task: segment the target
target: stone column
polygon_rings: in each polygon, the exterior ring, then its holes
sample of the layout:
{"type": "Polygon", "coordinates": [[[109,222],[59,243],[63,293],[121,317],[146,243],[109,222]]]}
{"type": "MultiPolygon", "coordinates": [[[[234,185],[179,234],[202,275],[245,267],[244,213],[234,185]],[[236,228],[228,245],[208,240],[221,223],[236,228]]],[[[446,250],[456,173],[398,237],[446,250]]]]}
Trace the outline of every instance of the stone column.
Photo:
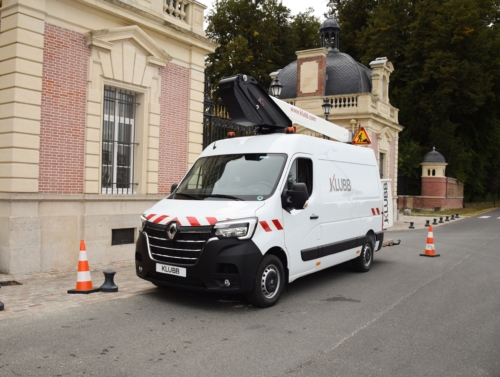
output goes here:
{"type": "Polygon", "coordinates": [[[205,56],[203,51],[199,51],[193,48],[191,53],[190,76],[189,112],[188,145],[188,168],[193,164],[203,150],[203,120],[204,84],[204,60],[205,56]]]}
{"type": "Polygon", "coordinates": [[[42,87],[43,54],[45,17],[45,0],[3,0],[1,9],[0,60],[0,192],[16,193],[38,193],[40,128],[42,87]]]}

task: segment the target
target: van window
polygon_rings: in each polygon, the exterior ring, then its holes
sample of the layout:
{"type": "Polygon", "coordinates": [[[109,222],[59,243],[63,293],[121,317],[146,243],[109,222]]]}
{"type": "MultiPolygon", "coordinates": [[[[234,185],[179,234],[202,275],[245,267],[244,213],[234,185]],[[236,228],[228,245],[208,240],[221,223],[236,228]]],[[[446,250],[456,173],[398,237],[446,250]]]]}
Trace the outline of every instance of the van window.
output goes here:
{"type": "Polygon", "coordinates": [[[308,189],[309,197],[312,193],[313,189],[313,178],[312,162],[310,159],[302,158],[297,158],[293,163],[288,174],[287,179],[287,189],[291,190],[294,183],[298,182],[301,183],[305,183],[308,189]]]}
{"type": "Polygon", "coordinates": [[[281,154],[264,154],[254,153],[252,154],[236,154],[205,157],[197,160],[175,192],[174,198],[185,200],[193,199],[198,200],[265,200],[273,194],[283,170],[287,155],[281,154]]]}

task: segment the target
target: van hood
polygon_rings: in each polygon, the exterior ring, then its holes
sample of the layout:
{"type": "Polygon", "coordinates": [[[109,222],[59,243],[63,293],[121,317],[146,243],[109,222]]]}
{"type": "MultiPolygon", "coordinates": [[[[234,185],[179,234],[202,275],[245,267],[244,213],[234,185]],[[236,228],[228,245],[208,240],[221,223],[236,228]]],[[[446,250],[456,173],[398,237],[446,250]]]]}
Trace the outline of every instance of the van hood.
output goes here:
{"type": "Polygon", "coordinates": [[[251,217],[255,216],[257,210],[265,205],[265,202],[245,201],[231,201],[207,200],[203,201],[164,199],[143,213],[148,222],[165,225],[175,220],[179,226],[203,226],[212,225],[219,221],[251,217]]]}

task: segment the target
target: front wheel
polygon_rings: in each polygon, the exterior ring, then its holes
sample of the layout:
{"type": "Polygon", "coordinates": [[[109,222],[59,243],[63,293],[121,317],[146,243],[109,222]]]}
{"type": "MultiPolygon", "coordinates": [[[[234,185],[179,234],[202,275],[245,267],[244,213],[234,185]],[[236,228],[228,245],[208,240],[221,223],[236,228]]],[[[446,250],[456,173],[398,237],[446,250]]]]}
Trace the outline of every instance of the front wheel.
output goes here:
{"type": "Polygon", "coordinates": [[[247,300],[255,306],[266,308],[272,306],[278,302],[285,283],[284,281],[285,277],[283,266],[279,258],[274,255],[266,255],[263,259],[258,268],[253,291],[247,294],[247,300]]]}
{"type": "Polygon", "coordinates": [[[367,241],[363,247],[360,256],[353,260],[352,264],[355,271],[362,272],[366,272],[370,270],[372,264],[373,258],[373,247],[371,242],[367,241]]]}

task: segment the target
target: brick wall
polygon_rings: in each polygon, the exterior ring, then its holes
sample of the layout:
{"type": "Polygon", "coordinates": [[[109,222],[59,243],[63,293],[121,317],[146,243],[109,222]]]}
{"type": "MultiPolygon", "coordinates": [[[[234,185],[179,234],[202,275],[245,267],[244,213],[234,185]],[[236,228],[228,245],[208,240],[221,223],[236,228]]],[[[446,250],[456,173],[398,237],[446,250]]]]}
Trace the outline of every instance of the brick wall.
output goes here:
{"type": "Polygon", "coordinates": [[[318,56],[317,57],[299,58],[297,62],[297,97],[301,97],[314,96],[324,95],[325,76],[326,70],[326,56],[318,56]],[[310,61],[314,61],[318,62],[318,84],[317,88],[318,88],[316,92],[306,93],[302,93],[300,86],[301,72],[301,67],[303,63],[308,62],[312,62],[310,61]]]}
{"type": "Polygon", "coordinates": [[[41,127],[40,138],[40,158],[39,193],[79,194],[83,193],[84,175],[84,153],[87,76],[90,50],[86,45],[83,35],[63,28],[46,23],[45,29],[42,87],[41,127]]]}
{"type": "Polygon", "coordinates": [[[438,206],[441,210],[448,209],[455,209],[463,207],[463,198],[436,198],[420,197],[416,197],[398,196],[398,209],[402,209],[406,208],[415,209],[433,210],[438,206]]]}
{"type": "Polygon", "coordinates": [[[428,177],[422,177],[421,182],[421,196],[429,196],[446,197],[446,178],[428,177]]]}
{"type": "Polygon", "coordinates": [[[463,198],[463,194],[464,188],[463,184],[456,179],[454,178],[447,178],[447,197],[450,198],[463,198]]]}
{"type": "Polygon", "coordinates": [[[167,63],[167,66],[158,70],[161,77],[161,95],[160,99],[161,111],[160,119],[159,154],[158,193],[169,193],[172,184],[180,182],[187,170],[189,107],[190,75],[189,69],[177,65],[172,63],[167,63]]]}

